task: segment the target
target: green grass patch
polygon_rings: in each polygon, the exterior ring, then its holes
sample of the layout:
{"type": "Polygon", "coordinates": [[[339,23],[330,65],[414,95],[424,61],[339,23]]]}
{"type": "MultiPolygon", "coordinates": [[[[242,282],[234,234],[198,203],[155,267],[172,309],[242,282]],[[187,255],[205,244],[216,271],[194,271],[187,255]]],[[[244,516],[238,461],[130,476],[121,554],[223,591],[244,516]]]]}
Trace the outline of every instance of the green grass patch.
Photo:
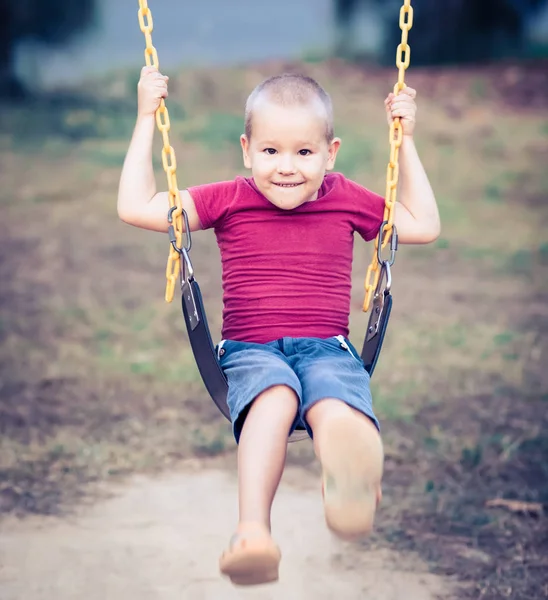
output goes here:
{"type": "Polygon", "coordinates": [[[398,334],[398,355],[392,354],[391,361],[395,369],[400,362],[406,377],[415,380],[415,392],[426,397],[430,395],[436,401],[437,392],[432,393],[428,391],[432,378],[431,370],[435,365],[444,379],[443,387],[447,395],[454,397],[466,391],[471,392],[469,385],[473,380],[473,388],[477,394],[480,389],[492,391],[493,382],[498,381],[500,385],[520,385],[523,377],[523,368],[527,359],[528,338],[526,334],[507,330],[500,331],[496,324],[475,322],[469,323],[461,322],[447,323],[444,317],[431,318],[428,326],[425,321],[404,328],[400,327],[398,334]]]}
{"type": "Polygon", "coordinates": [[[411,419],[418,409],[417,397],[420,395],[421,391],[419,387],[412,379],[395,385],[381,378],[372,379],[371,384],[371,388],[375,411],[379,419],[402,420],[407,420],[411,419]]]}
{"type": "Polygon", "coordinates": [[[225,151],[226,149],[235,150],[240,148],[240,137],[243,132],[244,126],[242,116],[228,113],[213,112],[207,116],[204,124],[188,130],[186,134],[187,140],[201,143],[211,152],[225,151]]]}
{"type": "MultiPolygon", "coordinates": [[[[490,246],[473,246],[454,243],[450,246],[458,251],[458,255],[462,260],[474,262],[489,270],[493,276],[518,276],[530,278],[538,268],[548,265],[548,244],[544,243],[532,248],[522,248],[514,251],[501,249],[490,246]]],[[[422,248],[415,254],[419,255],[432,256],[433,249],[422,248]]],[[[440,248],[449,247],[449,242],[442,241],[440,248]]]]}
{"type": "Polygon", "coordinates": [[[440,237],[434,243],[434,247],[437,249],[443,250],[448,249],[451,247],[451,243],[449,239],[440,237]]]}
{"type": "Polygon", "coordinates": [[[193,429],[190,438],[190,443],[194,453],[200,456],[215,456],[224,453],[227,449],[232,447],[234,443],[231,430],[224,421],[222,424],[214,427],[203,427],[193,429]]]}
{"type": "MultiPolygon", "coordinates": [[[[122,150],[109,149],[107,146],[102,148],[88,149],[82,152],[81,159],[94,164],[100,167],[104,167],[117,168],[121,169],[125,159],[126,151],[122,150]]],[[[154,157],[153,160],[154,167],[158,169],[162,166],[161,159],[154,157]]]]}
{"type": "Polygon", "coordinates": [[[521,249],[505,256],[502,261],[500,267],[500,271],[505,274],[526,276],[530,277],[534,274],[535,269],[548,264],[548,244],[542,244],[537,247],[532,249],[528,248],[521,249]]]}
{"type": "Polygon", "coordinates": [[[459,201],[457,198],[448,196],[444,194],[438,194],[437,199],[439,213],[442,226],[444,232],[451,234],[456,230],[458,231],[463,225],[469,225],[471,216],[469,210],[469,206],[459,201]]]}
{"type": "Polygon", "coordinates": [[[498,183],[491,183],[487,184],[484,190],[484,197],[487,202],[494,203],[498,204],[503,202],[504,198],[504,188],[501,184],[497,182],[498,183]]]}
{"type": "Polygon", "coordinates": [[[377,157],[377,147],[375,138],[357,136],[352,133],[343,131],[341,135],[343,140],[337,157],[336,170],[344,173],[347,177],[357,179],[361,174],[370,175],[374,172],[377,157]]]}

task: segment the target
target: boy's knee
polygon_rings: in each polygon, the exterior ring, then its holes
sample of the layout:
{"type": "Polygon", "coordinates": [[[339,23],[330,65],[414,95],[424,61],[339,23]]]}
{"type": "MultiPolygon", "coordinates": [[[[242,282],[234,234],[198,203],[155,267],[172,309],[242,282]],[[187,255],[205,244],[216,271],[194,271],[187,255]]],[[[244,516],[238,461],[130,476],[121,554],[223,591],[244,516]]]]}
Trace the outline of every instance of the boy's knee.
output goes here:
{"type": "Polygon", "coordinates": [[[369,416],[351,406],[342,400],[333,398],[326,398],[314,404],[306,413],[306,419],[312,429],[320,427],[323,422],[341,416],[352,415],[366,423],[378,433],[377,428],[369,416]]]}
{"type": "Polygon", "coordinates": [[[293,407],[297,410],[299,401],[296,393],[293,389],[286,385],[275,385],[260,393],[252,404],[271,405],[282,408],[293,407]]]}
{"type": "Polygon", "coordinates": [[[322,420],[325,418],[330,418],[337,415],[348,414],[352,411],[357,412],[342,400],[333,398],[325,398],[312,405],[306,413],[306,418],[309,422],[322,420]]]}
{"type": "Polygon", "coordinates": [[[299,401],[296,392],[287,385],[274,385],[261,392],[255,399],[242,409],[234,420],[233,427],[236,441],[239,442],[241,433],[251,421],[252,428],[259,431],[290,428],[298,412],[299,401]]]}

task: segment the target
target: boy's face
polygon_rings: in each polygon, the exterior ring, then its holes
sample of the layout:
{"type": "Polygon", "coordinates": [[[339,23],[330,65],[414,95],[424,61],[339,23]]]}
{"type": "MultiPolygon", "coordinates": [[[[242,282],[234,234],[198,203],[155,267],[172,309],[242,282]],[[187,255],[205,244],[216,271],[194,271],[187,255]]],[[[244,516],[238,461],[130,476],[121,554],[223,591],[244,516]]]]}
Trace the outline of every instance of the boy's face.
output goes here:
{"type": "Polygon", "coordinates": [[[241,141],[245,166],[251,169],[254,180],[260,192],[273,204],[280,208],[289,210],[316,199],[326,171],[333,169],[340,144],[340,140],[336,137],[330,144],[326,138],[326,116],[322,106],[318,103],[301,106],[282,106],[265,99],[258,98],[253,110],[251,140],[242,134],[241,141]]]}

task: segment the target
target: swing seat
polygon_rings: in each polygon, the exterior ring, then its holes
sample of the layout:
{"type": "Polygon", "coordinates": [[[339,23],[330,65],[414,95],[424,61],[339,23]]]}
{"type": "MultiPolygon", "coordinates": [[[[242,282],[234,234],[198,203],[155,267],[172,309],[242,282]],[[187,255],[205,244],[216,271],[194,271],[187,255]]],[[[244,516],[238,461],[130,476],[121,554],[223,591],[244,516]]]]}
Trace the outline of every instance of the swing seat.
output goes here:
{"type": "MultiPolygon", "coordinates": [[[[219,363],[208,324],[202,295],[198,282],[193,278],[185,280],[182,286],[182,309],[188,333],[190,344],[203,382],[214,403],[226,419],[230,420],[230,411],[227,403],[228,387],[228,381],[219,363]]],[[[372,375],[379,356],[387,327],[392,305],[392,296],[387,288],[375,296],[366,336],[361,355],[366,370],[372,375]]],[[[297,441],[307,438],[307,433],[303,426],[298,426],[295,432],[291,434],[290,441],[297,441]]]]}
{"type": "Polygon", "coordinates": [[[206,316],[202,295],[197,281],[193,279],[184,281],[182,288],[182,307],[191,346],[201,376],[208,392],[221,413],[230,421],[230,412],[227,404],[228,382],[217,359],[206,316]]]}
{"type": "Polygon", "coordinates": [[[373,300],[373,307],[369,322],[366,336],[362,350],[361,355],[366,371],[372,376],[380,354],[388,324],[393,299],[390,292],[382,292],[382,297],[378,305],[373,300]],[[381,309],[377,314],[377,308],[381,309]]]}

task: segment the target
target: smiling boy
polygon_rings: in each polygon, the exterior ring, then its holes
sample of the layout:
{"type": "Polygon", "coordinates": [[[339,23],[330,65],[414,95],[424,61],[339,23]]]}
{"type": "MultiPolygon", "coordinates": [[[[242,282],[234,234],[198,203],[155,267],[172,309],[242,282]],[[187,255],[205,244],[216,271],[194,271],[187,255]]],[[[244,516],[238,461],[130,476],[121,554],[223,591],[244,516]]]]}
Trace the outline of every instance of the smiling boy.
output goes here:
{"type": "MultiPolygon", "coordinates": [[[[217,356],[229,382],[228,403],[238,448],[239,520],[236,532],[220,562],[221,571],[237,584],[250,585],[277,580],[281,554],[271,535],[270,510],[285,464],[288,434],[299,424],[309,432],[322,468],[322,488],[327,526],[344,539],[355,539],[370,532],[381,493],[383,453],[378,421],[373,412],[368,373],[348,337],[353,239],[355,231],[368,241],[376,237],[383,219],[385,199],[338,173],[332,173],[341,141],[333,134],[333,111],[329,95],[312,78],[291,74],[270,78],[258,86],[248,98],[245,113],[245,132],[241,137],[244,164],[253,176],[192,187],[180,193],[191,230],[213,228],[219,245],[223,270],[223,328],[217,356]]],[[[137,122],[121,175],[117,211],[124,222],[148,229],[167,232],[168,193],[157,193],[152,165],[152,143],[155,127],[155,114],[161,98],[167,97],[167,78],[153,68],[144,67],[139,85],[137,122]]],[[[400,154],[400,200],[395,209],[395,222],[401,243],[430,243],[439,235],[440,225],[435,198],[413,141],[416,109],[414,89],[405,88],[399,95],[389,94],[384,103],[388,121],[400,116],[404,134],[400,154]]]]}

